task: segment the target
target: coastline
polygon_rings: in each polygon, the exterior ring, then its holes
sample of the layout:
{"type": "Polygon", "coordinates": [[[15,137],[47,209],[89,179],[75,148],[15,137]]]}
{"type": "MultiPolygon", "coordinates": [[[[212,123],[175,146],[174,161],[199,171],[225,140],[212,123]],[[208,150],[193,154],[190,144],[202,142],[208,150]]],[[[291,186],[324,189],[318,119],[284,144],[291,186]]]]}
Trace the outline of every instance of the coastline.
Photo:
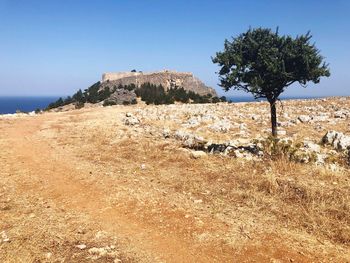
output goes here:
{"type": "MultiPolygon", "coordinates": [[[[5,115],[9,116],[19,114],[24,114],[35,115],[35,110],[39,109],[44,110],[48,104],[58,99],[58,97],[46,96],[0,96],[0,115],[5,115]]],[[[346,98],[350,96],[319,96],[321,97],[313,96],[307,96],[303,97],[293,96],[289,96],[287,97],[283,97],[279,100],[284,101],[294,101],[317,100],[324,100],[346,98]]],[[[254,99],[253,97],[245,96],[228,96],[227,99],[229,103],[260,103],[267,101],[264,99],[254,99]]]]}

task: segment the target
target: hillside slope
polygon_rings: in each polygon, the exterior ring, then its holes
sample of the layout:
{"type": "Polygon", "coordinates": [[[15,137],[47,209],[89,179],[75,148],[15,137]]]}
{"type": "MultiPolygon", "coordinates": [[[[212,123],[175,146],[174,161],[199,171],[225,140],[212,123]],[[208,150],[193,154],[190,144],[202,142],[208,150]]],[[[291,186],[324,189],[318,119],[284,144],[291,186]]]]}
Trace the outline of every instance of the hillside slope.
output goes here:
{"type": "MultiPolygon", "coordinates": [[[[201,154],[184,147],[178,136],[191,133],[210,141],[249,140],[259,135],[267,137],[269,129],[269,109],[267,103],[246,103],[232,104],[139,105],[87,108],[66,112],[53,112],[33,116],[23,115],[0,116],[0,178],[0,262],[7,262],[306,262],[348,262],[350,258],[350,172],[346,164],[320,165],[293,162],[284,158],[251,160],[222,154],[201,154]]],[[[285,102],[283,115],[280,120],[286,133],[283,137],[301,141],[307,138],[317,144],[328,130],[335,129],[349,135],[350,98],[339,99],[292,101],[285,102]],[[321,116],[327,116],[322,120],[312,121],[321,116]],[[300,118],[305,122],[293,122],[300,118]]],[[[319,146],[324,150],[330,146],[319,146]]]]}

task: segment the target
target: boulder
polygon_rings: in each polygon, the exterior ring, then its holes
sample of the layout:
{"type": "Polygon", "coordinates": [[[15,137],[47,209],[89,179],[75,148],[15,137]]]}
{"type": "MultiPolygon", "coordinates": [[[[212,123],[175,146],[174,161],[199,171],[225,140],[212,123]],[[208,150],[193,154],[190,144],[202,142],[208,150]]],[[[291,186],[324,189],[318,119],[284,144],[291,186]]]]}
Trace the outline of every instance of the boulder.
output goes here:
{"type": "Polygon", "coordinates": [[[332,145],[335,150],[342,151],[347,150],[350,146],[350,136],[348,136],[340,132],[334,131],[328,131],[324,136],[321,141],[325,144],[332,145]]]}

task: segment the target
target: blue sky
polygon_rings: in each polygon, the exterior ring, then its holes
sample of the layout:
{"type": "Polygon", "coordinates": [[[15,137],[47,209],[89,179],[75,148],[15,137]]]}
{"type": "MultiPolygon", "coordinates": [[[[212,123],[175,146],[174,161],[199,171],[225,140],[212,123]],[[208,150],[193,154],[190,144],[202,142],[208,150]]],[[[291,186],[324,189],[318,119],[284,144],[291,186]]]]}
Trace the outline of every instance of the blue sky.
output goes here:
{"type": "Polygon", "coordinates": [[[331,77],[322,79],[317,86],[310,84],[307,89],[297,86],[289,87],[285,95],[298,96],[350,95],[349,63],[350,59],[350,1],[344,0],[292,0],[208,1],[203,0],[171,1],[160,0],[138,1],[96,1],[60,0],[55,1],[0,0],[0,95],[68,95],[80,88],[84,89],[100,79],[102,72],[139,70],[150,71],[165,69],[173,69],[179,71],[191,71],[208,85],[225,95],[246,95],[235,91],[224,94],[218,86],[217,66],[211,62],[211,56],[222,50],[225,38],[236,36],[251,27],[280,27],[280,33],[294,35],[301,34],[311,30],[316,45],[325,57],[331,68],[331,77]]]}

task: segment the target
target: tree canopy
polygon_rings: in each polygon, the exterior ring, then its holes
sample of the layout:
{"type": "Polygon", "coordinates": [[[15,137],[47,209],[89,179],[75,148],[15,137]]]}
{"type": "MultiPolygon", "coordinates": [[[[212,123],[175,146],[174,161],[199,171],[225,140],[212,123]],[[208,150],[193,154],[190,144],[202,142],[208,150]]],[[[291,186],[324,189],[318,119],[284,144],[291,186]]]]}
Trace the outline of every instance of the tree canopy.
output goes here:
{"type": "MultiPolygon", "coordinates": [[[[310,43],[312,36],[309,32],[294,38],[288,35],[279,35],[278,27],[274,33],[271,29],[263,28],[251,29],[235,38],[231,41],[225,40],[224,47],[224,51],[216,53],[212,61],[220,66],[219,74],[220,76],[220,85],[227,91],[232,88],[236,90],[242,90],[249,93],[252,93],[255,98],[266,98],[269,102],[271,106],[271,113],[276,112],[275,103],[280,94],[284,92],[286,88],[294,83],[298,83],[305,87],[308,82],[319,83],[321,76],[330,76],[330,72],[328,67],[316,46],[310,43]]],[[[272,126],[273,134],[276,135],[276,116],[272,116],[272,126]]]]}
{"type": "Polygon", "coordinates": [[[276,100],[281,93],[290,85],[297,82],[304,86],[309,80],[317,84],[322,76],[330,76],[328,65],[322,60],[324,59],[315,45],[310,43],[311,36],[310,32],[304,35],[297,36],[296,38],[289,36],[279,36],[278,28],[274,33],[271,29],[261,28],[251,29],[235,38],[231,41],[225,40],[224,51],[216,53],[216,57],[213,58],[213,62],[218,64],[221,68],[219,72],[220,78],[220,85],[226,90],[232,88],[245,91],[253,94],[255,98],[265,98],[271,101],[276,100]]]}

